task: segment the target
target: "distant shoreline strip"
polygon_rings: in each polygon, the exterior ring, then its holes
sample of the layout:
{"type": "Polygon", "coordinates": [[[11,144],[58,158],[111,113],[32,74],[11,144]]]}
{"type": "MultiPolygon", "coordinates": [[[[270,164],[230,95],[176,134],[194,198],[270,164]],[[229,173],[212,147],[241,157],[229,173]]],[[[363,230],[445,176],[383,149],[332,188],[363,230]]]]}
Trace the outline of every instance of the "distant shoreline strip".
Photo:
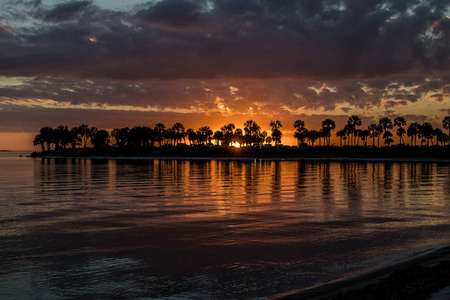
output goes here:
{"type": "Polygon", "coordinates": [[[31,158],[58,159],[82,159],[105,160],[175,160],[198,161],[215,161],[213,160],[222,161],[326,161],[339,162],[343,161],[368,162],[431,162],[450,163],[450,159],[444,158],[380,158],[342,157],[285,157],[287,158],[279,157],[264,158],[254,157],[256,158],[248,157],[207,157],[171,156],[93,156],[68,156],[51,155],[47,156],[37,156],[31,158]]]}

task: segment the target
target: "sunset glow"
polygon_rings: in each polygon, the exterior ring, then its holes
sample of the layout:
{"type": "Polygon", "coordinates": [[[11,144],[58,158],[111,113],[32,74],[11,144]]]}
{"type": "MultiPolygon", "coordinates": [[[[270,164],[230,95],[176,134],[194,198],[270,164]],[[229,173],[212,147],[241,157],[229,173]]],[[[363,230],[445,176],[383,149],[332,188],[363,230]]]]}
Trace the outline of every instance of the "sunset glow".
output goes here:
{"type": "MultiPolygon", "coordinates": [[[[270,1],[250,2],[245,7],[218,0],[199,2],[189,0],[169,1],[127,1],[127,5],[114,1],[59,1],[53,0],[33,2],[5,0],[0,5],[0,42],[0,136],[12,136],[16,133],[36,133],[41,127],[74,126],[85,124],[110,130],[115,127],[150,126],[163,122],[168,128],[177,122],[195,130],[203,126],[219,129],[230,122],[240,129],[246,120],[256,120],[262,129],[270,133],[269,121],[276,119],[282,121],[282,144],[295,144],[293,123],[297,120],[304,120],[308,129],[319,129],[323,120],[332,118],[341,129],[351,114],[362,118],[364,128],[384,117],[405,117],[408,122],[429,122],[435,127],[441,127],[441,120],[450,113],[450,69],[449,30],[449,5],[426,1],[406,1],[404,6],[394,1],[377,1],[369,3],[317,1],[307,5],[305,1],[274,2],[270,1]]],[[[6,139],[0,141],[0,149],[15,149],[17,142],[6,139]]],[[[31,142],[16,147],[30,150],[33,146],[31,142]]]]}

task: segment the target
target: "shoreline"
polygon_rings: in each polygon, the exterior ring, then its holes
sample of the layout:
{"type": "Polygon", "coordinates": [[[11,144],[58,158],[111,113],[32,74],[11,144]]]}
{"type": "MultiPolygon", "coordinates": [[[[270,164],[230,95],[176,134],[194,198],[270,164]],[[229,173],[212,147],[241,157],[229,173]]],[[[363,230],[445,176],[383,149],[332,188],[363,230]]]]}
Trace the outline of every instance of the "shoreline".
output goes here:
{"type": "MultiPolygon", "coordinates": [[[[409,289],[417,288],[417,282],[427,282],[426,291],[419,291],[427,294],[426,298],[413,298],[416,299],[430,299],[437,293],[441,291],[446,293],[450,285],[450,276],[439,274],[435,274],[444,276],[445,282],[432,282],[434,279],[431,273],[445,272],[446,275],[450,275],[450,246],[444,246],[439,248],[428,250],[412,257],[408,257],[389,265],[376,268],[362,273],[341,278],[331,281],[302,289],[294,290],[274,295],[268,299],[308,299],[312,300],[329,299],[377,299],[375,293],[389,293],[389,289],[399,291],[399,286],[398,279],[408,280],[408,277],[414,277],[415,281],[408,281],[405,286],[409,289]]],[[[385,294],[379,296],[378,299],[382,299],[385,294]]],[[[411,299],[406,296],[402,299],[411,299]]]]}
{"type": "Polygon", "coordinates": [[[412,162],[450,162],[450,146],[440,147],[399,147],[371,148],[352,146],[354,147],[275,147],[263,148],[251,147],[245,148],[223,147],[173,147],[175,146],[168,147],[164,146],[156,148],[91,148],[55,150],[40,152],[33,152],[28,156],[39,158],[65,158],[72,159],[76,158],[95,159],[121,159],[144,160],[259,160],[272,160],[279,161],[283,160],[304,161],[361,161],[412,162]]]}
{"type": "Polygon", "coordinates": [[[43,156],[31,156],[32,158],[55,159],[82,159],[105,160],[141,160],[145,161],[158,160],[175,160],[198,161],[277,161],[305,161],[344,162],[423,162],[450,163],[450,158],[395,158],[351,157],[296,157],[298,158],[290,157],[273,157],[269,158],[265,157],[209,157],[173,156],[73,156],[51,155],[45,155],[43,156]]]}

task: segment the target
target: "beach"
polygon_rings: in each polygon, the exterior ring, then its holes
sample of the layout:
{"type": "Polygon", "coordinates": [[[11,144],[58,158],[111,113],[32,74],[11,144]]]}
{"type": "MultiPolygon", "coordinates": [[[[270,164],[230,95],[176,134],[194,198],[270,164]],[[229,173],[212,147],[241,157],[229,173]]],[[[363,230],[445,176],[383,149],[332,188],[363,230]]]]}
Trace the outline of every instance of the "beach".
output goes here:
{"type": "Polygon", "coordinates": [[[313,300],[326,299],[340,300],[349,299],[449,299],[450,291],[450,246],[448,246],[425,252],[419,255],[403,260],[391,265],[354,276],[340,279],[301,290],[296,290],[278,295],[276,295],[271,299],[315,299],[313,300]]]}

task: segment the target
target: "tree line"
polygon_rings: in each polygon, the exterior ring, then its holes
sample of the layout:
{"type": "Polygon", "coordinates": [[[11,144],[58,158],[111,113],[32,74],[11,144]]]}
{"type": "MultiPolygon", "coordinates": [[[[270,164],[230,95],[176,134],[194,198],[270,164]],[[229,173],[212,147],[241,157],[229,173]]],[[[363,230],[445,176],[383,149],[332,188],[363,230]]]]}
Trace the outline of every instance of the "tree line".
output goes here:
{"type": "Polygon", "coordinates": [[[280,129],[283,126],[279,120],[271,121],[271,133],[270,135],[265,131],[253,120],[249,120],[244,123],[244,129],[236,128],[234,124],[230,123],[221,127],[221,129],[214,132],[209,126],[203,126],[197,130],[189,129],[186,130],[183,124],[179,123],[175,123],[172,127],[168,128],[163,124],[159,123],[153,128],[146,126],[115,128],[109,133],[105,130],[100,130],[95,127],[90,127],[84,124],[70,129],[66,126],[61,125],[56,128],[46,127],[41,128],[39,132],[35,137],[33,143],[35,146],[40,144],[42,151],[57,150],[71,148],[87,147],[89,140],[95,148],[107,147],[110,143],[111,137],[115,138],[117,147],[150,147],[168,145],[176,146],[182,144],[186,144],[187,139],[190,145],[210,145],[214,142],[218,145],[231,145],[234,143],[238,143],[243,146],[248,146],[265,143],[279,145],[281,142],[282,133],[280,129]]]}
{"type": "MultiPolygon", "coordinates": [[[[183,124],[177,123],[168,128],[160,122],[153,128],[146,126],[115,128],[110,133],[104,130],[84,124],[70,129],[66,126],[61,125],[55,128],[43,127],[35,137],[33,143],[35,145],[40,145],[43,151],[55,149],[61,149],[87,147],[89,141],[96,149],[110,145],[111,137],[115,139],[117,147],[150,147],[168,145],[187,145],[186,140],[192,145],[212,145],[212,144],[229,146],[238,143],[242,146],[248,146],[274,143],[277,147],[281,142],[282,134],[281,130],[282,124],[279,120],[270,122],[271,131],[270,135],[265,131],[253,120],[249,120],[244,123],[244,129],[236,128],[233,123],[226,124],[215,132],[208,126],[201,127],[197,130],[190,129],[186,130],[183,124]]],[[[446,116],[442,121],[443,128],[449,130],[449,134],[444,133],[440,128],[435,128],[428,122],[420,124],[415,122],[406,127],[407,121],[402,117],[397,117],[393,121],[386,117],[380,119],[378,123],[372,123],[365,129],[358,128],[362,125],[361,118],[356,115],[351,115],[343,129],[337,131],[335,135],[340,138],[340,146],[356,146],[362,143],[366,146],[371,138],[372,146],[380,146],[380,137],[386,147],[393,143],[393,134],[389,129],[397,128],[395,133],[399,138],[401,146],[405,144],[405,136],[410,137],[410,146],[423,145],[444,145],[449,142],[450,129],[450,116],[446,116]]],[[[300,146],[313,146],[318,145],[330,146],[332,131],[336,129],[336,123],[330,119],[326,119],[319,130],[308,130],[303,120],[295,120],[294,125],[295,130],[294,137],[300,146]]]]}
{"type": "MultiPolygon", "coordinates": [[[[366,147],[370,138],[372,146],[380,146],[380,137],[386,147],[394,143],[393,134],[389,129],[397,128],[395,134],[399,137],[400,145],[405,145],[405,136],[410,137],[410,146],[425,145],[444,145],[449,142],[450,129],[450,116],[443,117],[442,124],[444,129],[449,130],[448,135],[439,128],[433,128],[430,122],[426,122],[421,124],[416,122],[411,123],[406,128],[407,122],[404,117],[396,117],[393,121],[386,117],[380,119],[378,123],[372,123],[365,129],[357,128],[363,125],[360,117],[352,114],[349,118],[343,129],[337,131],[336,134],[340,141],[340,146],[358,146],[362,142],[366,147]]],[[[320,146],[322,140],[324,145],[330,145],[331,131],[336,128],[335,122],[331,119],[327,119],[322,122],[322,126],[320,130],[308,130],[305,126],[304,120],[296,120],[294,124],[295,131],[294,136],[297,140],[299,145],[309,145],[314,146],[317,140],[320,146]]]]}

